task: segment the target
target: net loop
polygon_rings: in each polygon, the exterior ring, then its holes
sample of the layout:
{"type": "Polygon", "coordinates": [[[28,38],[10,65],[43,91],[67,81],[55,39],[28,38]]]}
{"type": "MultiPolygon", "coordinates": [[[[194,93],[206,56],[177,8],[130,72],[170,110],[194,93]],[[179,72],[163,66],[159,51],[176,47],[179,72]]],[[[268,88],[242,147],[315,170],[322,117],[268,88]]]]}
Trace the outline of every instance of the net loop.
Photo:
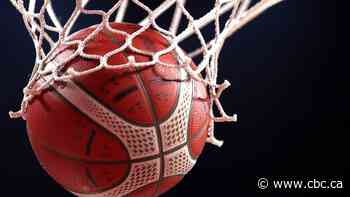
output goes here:
{"type": "Polygon", "coordinates": [[[79,76],[88,75],[103,69],[122,69],[130,67],[144,68],[156,65],[173,68],[179,67],[185,70],[191,78],[207,85],[211,106],[210,115],[212,119],[207,142],[220,146],[224,143],[216,139],[214,133],[214,122],[228,122],[237,121],[237,115],[227,115],[220,101],[222,94],[231,84],[226,80],[222,83],[217,83],[219,64],[219,58],[223,47],[226,40],[241,28],[266,10],[284,0],[258,0],[254,2],[250,0],[212,0],[212,9],[202,17],[195,18],[186,6],[187,0],[164,0],[157,8],[152,9],[140,0],[117,0],[108,11],[85,8],[91,0],[75,0],[75,7],[65,24],[60,21],[52,4],[52,0],[26,0],[27,4],[22,0],[9,0],[23,17],[24,24],[34,43],[36,58],[32,74],[28,83],[23,92],[23,100],[19,112],[10,112],[11,118],[25,118],[25,113],[29,102],[53,84],[57,82],[68,81],[79,76]],[[93,40],[103,30],[126,37],[125,42],[119,47],[103,55],[88,54],[84,50],[89,42],[93,40]],[[154,52],[139,49],[133,45],[133,40],[151,27],[161,33],[170,44],[163,50],[154,52]],[[132,3],[146,12],[144,19],[139,22],[140,29],[131,34],[111,27],[111,21],[124,22],[128,9],[132,3]],[[78,19],[82,15],[101,16],[101,22],[95,25],[95,29],[83,40],[73,40],[71,31],[76,24],[78,19]],[[109,58],[125,50],[129,50],[150,57],[150,62],[137,62],[134,56],[127,57],[128,62],[120,65],[112,65],[108,63],[109,58]],[[88,70],[78,71],[70,68],[65,72],[61,72],[65,64],[77,57],[100,61],[97,66],[88,70]],[[176,6],[168,29],[162,27],[156,20],[172,6],[176,6]],[[192,36],[197,38],[199,47],[192,51],[185,51],[178,46],[192,36]],[[66,59],[58,61],[55,59],[61,46],[76,48],[66,59]],[[162,56],[172,52],[176,54],[179,65],[170,64],[161,60],[162,56]],[[204,34],[202,29],[209,24],[214,24],[213,35],[208,36],[204,34]],[[185,18],[188,23],[187,27],[180,31],[180,23],[185,18]],[[197,63],[198,67],[194,68],[192,58],[203,56],[197,63]],[[38,87],[35,82],[44,77],[48,80],[38,87]],[[222,15],[228,12],[230,13],[228,18],[222,26],[222,15]],[[214,107],[218,109],[219,115],[214,114],[214,107]],[[51,34],[56,33],[56,39],[51,34]]]}

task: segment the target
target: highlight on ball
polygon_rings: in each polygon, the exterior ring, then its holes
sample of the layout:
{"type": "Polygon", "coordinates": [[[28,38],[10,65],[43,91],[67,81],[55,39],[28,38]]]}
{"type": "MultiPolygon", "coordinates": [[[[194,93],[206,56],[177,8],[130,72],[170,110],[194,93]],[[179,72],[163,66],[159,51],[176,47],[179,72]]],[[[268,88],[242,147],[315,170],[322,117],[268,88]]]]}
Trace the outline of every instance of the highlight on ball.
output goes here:
{"type": "MultiPolygon", "coordinates": [[[[96,1],[88,0],[75,0],[71,15],[65,20],[61,19],[57,4],[50,0],[37,1],[9,0],[22,16],[26,28],[34,42],[36,59],[31,77],[23,92],[23,100],[19,111],[10,113],[11,118],[22,118],[26,120],[28,136],[35,153],[42,166],[63,188],[80,197],[156,197],[171,189],[183,179],[195,165],[206,143],[222,146],[223,142],[217,139],[214,134],[215,122],[237,122],[237,115],[227,115],[220,101],[223,91],[231,85],[228,81],[218,82],[219,58],[224,44],[230,36],[259,15],[283,0],[260,0],[256,2],[249,0],[213,0],[211,9],[202,17],[195,17],[186,6],[186,0],[165,0],[154,8],[139,0],[96,1]],[[73,32],[79,26],[79,22],[83,16],[100,17],[100,22],[73,32]],[[144,19],[137,22],[128,22],[125,16],[129,14],[139,15],[143,14],[130,9],[130,5],[143,11],[144,19]],[[197,40],[198,48],[192,51],[179,47],[191,37],[197,40]],[[170,10],[169,26],[158,23],[158,19],[165,16],[170,10]],[[96,3],[111,4],[107,10],[99,9],[96,3]],[[210,35],[204,33],[203,28],[213,24],[210,35]],[[222,17],[225,13],[230,13],[228,18],[222,17]],[[181,29],[181,24],[184,20],[185,28],[181,29]]],[[[66,14],[67,9],[62,9],[61,14],[66,14]]]]}

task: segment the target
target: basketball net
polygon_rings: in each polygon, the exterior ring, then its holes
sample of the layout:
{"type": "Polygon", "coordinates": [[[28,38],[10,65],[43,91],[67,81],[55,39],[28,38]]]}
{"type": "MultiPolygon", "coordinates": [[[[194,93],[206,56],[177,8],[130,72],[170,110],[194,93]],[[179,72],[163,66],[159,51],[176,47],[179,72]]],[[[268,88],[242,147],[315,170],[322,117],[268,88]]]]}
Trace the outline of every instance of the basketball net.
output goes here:
{"type": "Polygon", "coordinates": [[[213,8],[201,18],[194,18],[186,7],[186,0],[164,0],[157,8],[152,9],[140,0],[118,0],[108,11],[87,9],[90,0],[75,0],[75,8],[67,22],[63,25],[58,18],[51,0],[10,0],[17,10],[22,14],[25,26],[34,42],[36,58],[32,75],[27,85],[24,89],[24,96],[20,111],[9,113],[12,118],[23,118],[29,102],[36,96],[55,82],[66,81],[76,77],[90,74],[103,69],[119,69],[129,67],[149,67],[157,64],[167,67],[182,67],[193,79],[204,83],[208,88],[211,106],[210,115],[212,119],[207,142],[220,146],[224,143],[216,139],[214,135],[214,122],[224,122],[237,121],[237,115],[229,116],[224,110],[219,99],[223,91],[231,85],[226,79],[222,84],[217,82],[220,53],[226,40],[242,27],[269,8],[284,0],[261,0],[257,1],[247,0],[212,0],[213,8]],[[125,43],[117,49],[111,51],[102,56],[87,54],[84,51],[85,46],[100,32],[105,29],[126,37],[125,43]],[[151,27],[162,33],[164,37],[170,43],[167,49],[156,52],[152,52],[141,50],[133,46],[133,39],[151,27]],[[132,3],[146,11],[146,17],[138,24],[142,27],[132,34],[111,28],[110,22],[123,22],[128,8],[132,3]],[[102,17],[101,22],[96,25],[96,29],[84,40],[71,40],[71,31],[78,19],[82,15],[93,15],[102,17]],[[149,62],[137,62],[133,56],[128,56],[128,63],[120,65],[110,65],[108,59],[114,55],[127,49],[151,57],[149,62]],[[79,72],[71,68],[66,72],[60,72],[66,63],[77,57],[100,61],[95,68],[79,72]],[[76,51],[63,62],[47,65],[54,59],[61,45],[70,46],[76,46],[76,51]],[[175,5],[175,7],[170,27],[166,30],[155,22],[165,12],[175,5]],[[185,52],[178,46],[192,36],[196,36],[201,47],[191,52],[185,52]],[[174,51],[177,55],[179,65],[172,65],[162,61],[160,57],[174,51]],[[214,23],[213,35],[209,39],[205,37],[202,28],[214,23]],[[50,76],[50,80],[38,87],[34,87],[35,82],[43,76],[50,76]],[[192,60],[196,57],[200,57],[197,68],[191,69],[192,60]],[[183,30],[179,31],[180,22],[185,18],[188,26],[183,30]],[[226,13],[231,14],[222,26],[222,17],[226,13]],[[220,115],[215,115],[214,108],[215,106],[220,115]],[[45,44],[49,46],[45,48],[45,44]]]}

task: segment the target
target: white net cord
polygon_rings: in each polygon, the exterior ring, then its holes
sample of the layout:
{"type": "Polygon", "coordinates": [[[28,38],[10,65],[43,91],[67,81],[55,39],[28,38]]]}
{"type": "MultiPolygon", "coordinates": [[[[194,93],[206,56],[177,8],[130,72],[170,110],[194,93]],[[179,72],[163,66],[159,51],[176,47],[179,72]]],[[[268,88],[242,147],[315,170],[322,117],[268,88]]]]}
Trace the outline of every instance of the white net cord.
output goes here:
{"type": "Polygon", "coordinates": [[[164,0],[158,7],[153,10],[140,0],[118,0],[108,11],[85,9],[91,0],[75,0],[75,8],[70,17],[64,25],[58,18],[50,0],[10,0],[23,17],[24,24],[34,42],[36,57],[34,68],[30,79],[24,90],[24,95],[20,111],[9,113],[12,118],[25,118],[25,112],[30,101],[55,82],[66,81],[75,77],[89,74],[104,69],[119,69],[129,67],[149,67],[157,64],[167,67],[180,67],[162,61],[160,57],[171,52],[175,52],[182,68],[194,79],[204,83],[208,88],[211,108],[210,113],[212,119],[209,131],[208,142],[221,147],[223,142],[216,139],[214,133],[214,122],[228,122],[237,121],[237,115],[229,116],[221,105],[220,98],[224,90],[231,86],[227,80],[222,83],[217,83],[220,54],[226,40],[241,28],[266,10],[284,0],[260,0],[254,3],[250,0],[212,0],[213,8],[206,14],[199,18],[194,18],[186,7],[186,2],[192,0],[164,0]],[[101,56],[84,53],[84,48],[96,35],[104,29],[116,34],[124,35],[126,39],[124,45],[101,56]],[[133,39],[151,27],[159,31],[170,43],[167,49],[156,52],[141,50],[133,45],[133,39]],[[138,24],[142,27],[132,34],[114,29],[110,26],[110,22],[124,22],[128,10],[131,3],[141,8],[147,13],[144,19],[138,24]],[[95,25],[96,29],[83,40],[71,40],[71,31],[81,15],[92,15],[101,17],[101,22],[95,25]],[[65,64],[77,57],[100,61],[95,68],[79,72],[71,68],[66,73],[60,72],[65,64]],[[133,56],[129,56],[127,64],[111,65],[107,62],[112,56],[127,49],[151,58],[149,62],[137,62],[133,56]],[[52,61],[57,54],[58,48],[63,45],[68,46],[75,46],[76,50],[62,62],[56,62],[52,61]],[[175,5],[170,27],[166,29],[160,26],[156,21],[165,12],[175,5]],[[196,36],[200,47],[193,51],[185,52],[178,46],[192,36],[196,36]],[[212,36],[208,39],[201,30],[209,24],[215,25],[212,36]],[[35,82],[40,78],[49,76],[49,80],[39,87],[34,86],[35,82]],[[193,57],[203,56],[194,70],[191,66],[193,57]],[[179,31],[180,23],[185,18],[189,24],[183,31],[179,31]],[[229,17],[223,26],[221,26],[221,16],[230,11],[229,17]],[[214,106],[218,110],[219,115],[214,114],[214,106]],[[52,33],[56,33],[57,39],[51,37],[52,33]],[[49,45],[49,50],[45,50],[44,44],[49,45]]]}

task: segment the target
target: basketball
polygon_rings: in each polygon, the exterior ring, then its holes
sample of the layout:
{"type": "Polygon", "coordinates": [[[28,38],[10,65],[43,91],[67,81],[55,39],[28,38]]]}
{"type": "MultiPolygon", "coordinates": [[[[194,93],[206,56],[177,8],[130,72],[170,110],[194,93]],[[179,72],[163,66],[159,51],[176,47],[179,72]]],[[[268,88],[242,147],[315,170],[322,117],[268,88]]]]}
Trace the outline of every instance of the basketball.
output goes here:
{"type": "MultiPolygon", "coordinates": [[[[178,184],[193,167],[202,151],[208,136],[208,129],[211,118],[209,114],[209,99],[205,85],[193,79],[180,67],[174,68],[157,64],[143,68],[133,67],[118,69],[103,69],[88,75],[80,76],[67,81],[53,84],[30,102],[25,113],[29,138],[35,153],[42,166],[62,187],[80,197],[117,197],[121,196],[140,197],[154,197],[162,194],[178,184]]],[[[123,45],[126,38],[122,35],[104,29],[88,42],[83,52],[90,55],[101,56],[123,45]]],[[[133,40],[133,46],[144,51],[157,52],[165,49],[170,44],[159,32],[149,28],[133,40]]],[[[121,65],[127,63],[130,57],[134,58],[136,62],[148,62],[152,57],[126,49],[108,58],[109,65],[121,65]]],[[[100,61],[78,56],[64,65],[63,74],[72,68],[77,71],[83,71],[97,67],[100,61]]],[[[61,62],[76,51],[77,46],[62,46],[51,63],[61,62]]],[[[123,23],[112,23],[111,28],[131,34],[140,29],[138,25],[123,23]]],[[[70,39],[75,40],[84,40],[96,27],[89,27],[74,34],[70,39]]],[[[161,57],[162,61],[171,64],[179,65],[175,52],[170,52],[161,57]]],[[[43,83],[48,79],[44,77],[36,81],[36,85],[43,83]]]]}

